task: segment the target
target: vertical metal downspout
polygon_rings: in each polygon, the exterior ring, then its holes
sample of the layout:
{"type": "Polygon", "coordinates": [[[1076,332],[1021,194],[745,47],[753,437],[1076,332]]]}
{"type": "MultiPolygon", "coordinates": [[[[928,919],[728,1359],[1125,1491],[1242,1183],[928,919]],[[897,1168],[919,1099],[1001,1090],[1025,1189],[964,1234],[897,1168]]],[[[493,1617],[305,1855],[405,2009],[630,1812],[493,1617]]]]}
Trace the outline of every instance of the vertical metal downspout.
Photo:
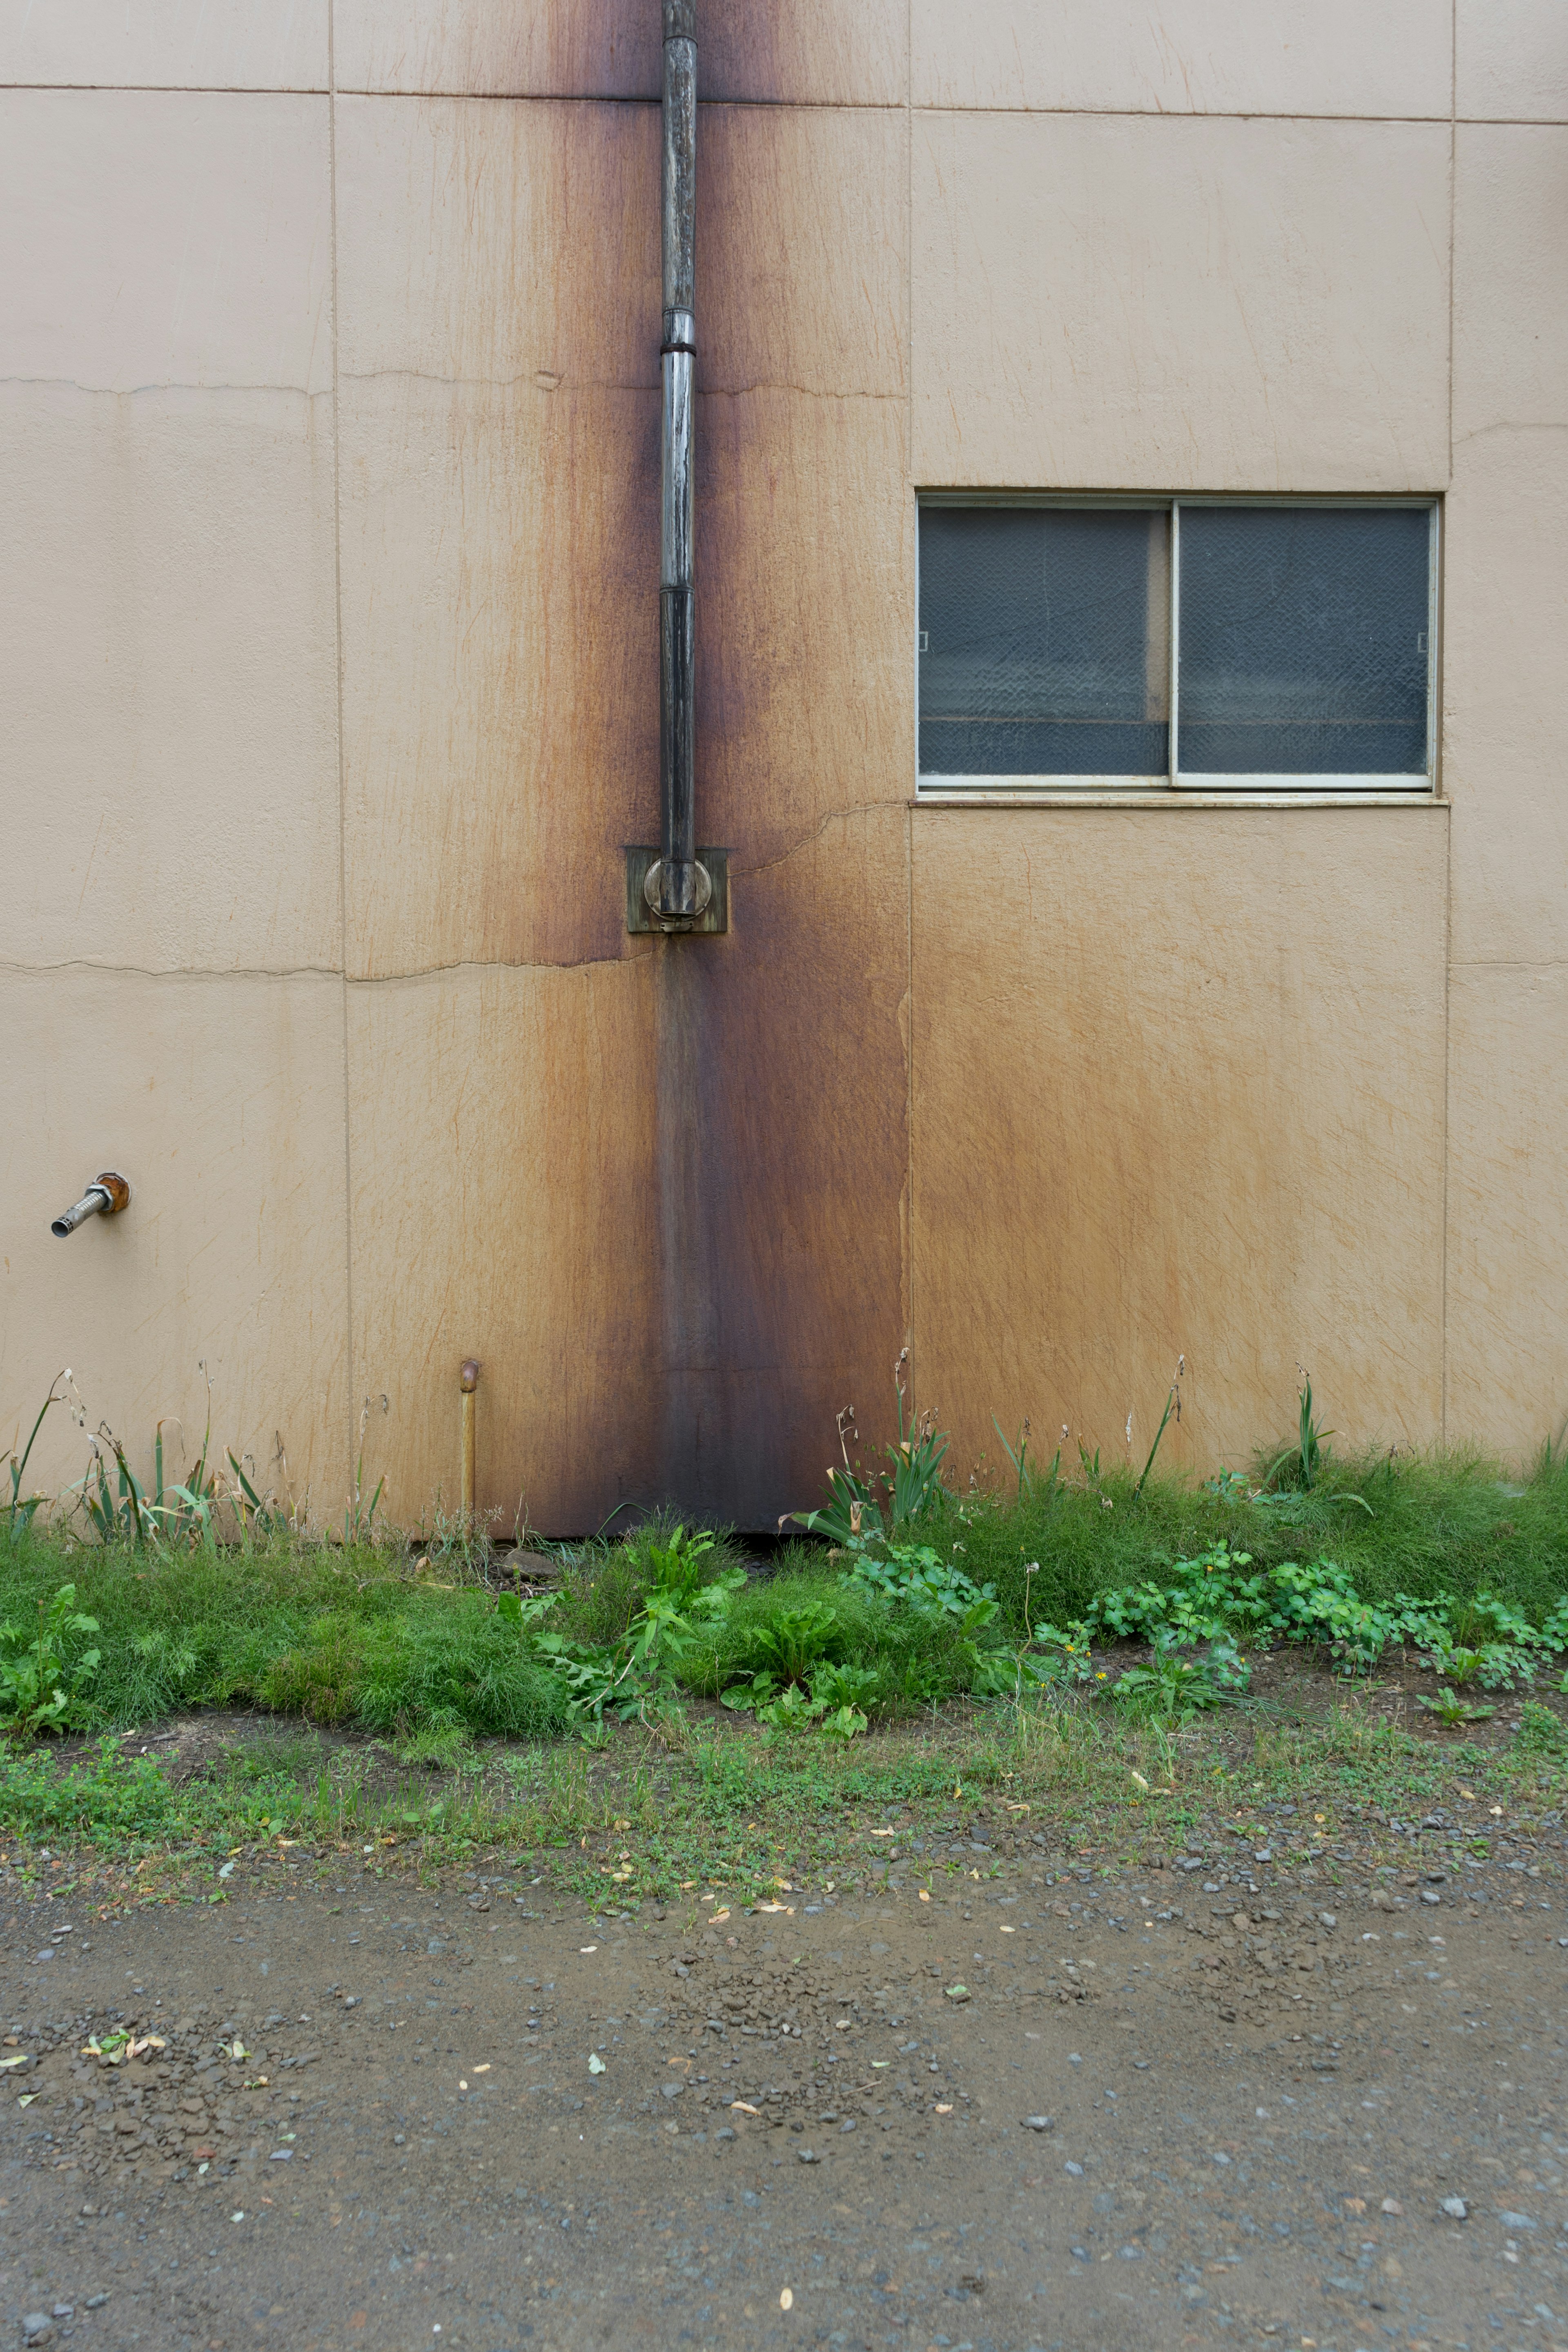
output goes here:
{"type": "Polygon", "coordinates": [[[696,860],[694,783],[694,620],[693,382],[695,360],[694,257],[696,79],[695,0],[661,0],[663,25],[660,685],[661,855],[656,911],[665,919],[691,919],[703,911],[710,896],[710,877],[696,860]]]}

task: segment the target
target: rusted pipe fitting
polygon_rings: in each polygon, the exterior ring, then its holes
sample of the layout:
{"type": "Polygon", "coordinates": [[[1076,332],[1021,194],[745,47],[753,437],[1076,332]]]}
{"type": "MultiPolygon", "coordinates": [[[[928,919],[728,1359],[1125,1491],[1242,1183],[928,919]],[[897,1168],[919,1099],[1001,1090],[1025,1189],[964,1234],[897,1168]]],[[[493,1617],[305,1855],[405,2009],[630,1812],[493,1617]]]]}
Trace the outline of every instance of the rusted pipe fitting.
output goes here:
{"type": "Polygon", "coordinates": [[[97,1215],[117,1214],[129,1204],[132,1191],[126,1180],[116,1171],[107,1171],[95,1177],[81,1199],[51,1223],[51,1234],[57,1237],[67,1238],[90,1218],[97,1215]]]}
{"type": "Polygon", "coordinates": [[[459,1379],[461,1407],[461,1507],[466,1519],[471,1518],[475,1505],[476,1428],[476,1393],[480,1368],[479,1360],[469,1359],[461,1363],[459,1379]]]}

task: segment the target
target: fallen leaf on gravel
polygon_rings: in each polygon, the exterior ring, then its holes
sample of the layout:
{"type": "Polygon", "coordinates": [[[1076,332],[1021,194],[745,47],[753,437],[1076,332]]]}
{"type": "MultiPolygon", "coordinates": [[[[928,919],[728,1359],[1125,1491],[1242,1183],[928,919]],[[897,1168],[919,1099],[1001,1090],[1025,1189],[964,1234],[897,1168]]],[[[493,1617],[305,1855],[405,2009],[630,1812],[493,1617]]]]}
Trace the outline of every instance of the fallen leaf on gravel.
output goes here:
{"type": "Polygon", "coordinates": [[[756,2107],[742,2100],[735,2100],[731,2102],[731,2111],[739,2111],[755,2116],[760,2112],[756,2107]]]}
{"type": "Polygon", "coordinates": [[[946,1997],[959,2002],[967,2001],[971,1997],[967,1987],[960,1982],[946,1989],[946,1997]]]}
{"type": "Polygon", "coordinates": [[[605,2063],[596,2053],[592,2053],[588,2060],[588,2068],[591,2074],[601,2074],[606,2071],[605,2063]]]}
{"type": "Polygon", "coordinates": [[[17,2101],[18,2106],[24,2108],[34,2102],[38,2094],[22,2095],[17,2101]]]}
{"type": "Polygon", "coordinates": [[[23,2053],[0,2059],[0,2071],[20,2067],[29,2063],[29,2053],[23,2053]]]}

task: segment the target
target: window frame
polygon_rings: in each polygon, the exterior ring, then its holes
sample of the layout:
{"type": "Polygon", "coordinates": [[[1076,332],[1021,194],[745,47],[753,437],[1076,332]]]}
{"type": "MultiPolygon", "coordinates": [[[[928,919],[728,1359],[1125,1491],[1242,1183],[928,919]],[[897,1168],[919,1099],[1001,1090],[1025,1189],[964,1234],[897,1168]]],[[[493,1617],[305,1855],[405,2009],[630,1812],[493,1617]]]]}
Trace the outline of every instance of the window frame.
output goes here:
{"type": "Polygon", "coordinates": [[[1005,492],[933,490],[917,492],[915,629],[915,799],[942,802],[1137,797],[1172,803],[1246,799],[1417,800],[1436,797],[1438,782],[1442,498],[1436,492],[1380,495],[1173,492],[1005,492]],[[1138,775],[927,773],[920,768],[921,671],[920,585],[921,512],[927,508],[988,508],[1161,511],[1169,516],[1169,615],[1168,764],[1163,773],[1138,775]],[[1183,772],[1180,767],[1181,510],[1218,507],[1356,510],[1425,510],[1428,515],[1426,763],[1421,773],[1224,772],[1183,772]]]}

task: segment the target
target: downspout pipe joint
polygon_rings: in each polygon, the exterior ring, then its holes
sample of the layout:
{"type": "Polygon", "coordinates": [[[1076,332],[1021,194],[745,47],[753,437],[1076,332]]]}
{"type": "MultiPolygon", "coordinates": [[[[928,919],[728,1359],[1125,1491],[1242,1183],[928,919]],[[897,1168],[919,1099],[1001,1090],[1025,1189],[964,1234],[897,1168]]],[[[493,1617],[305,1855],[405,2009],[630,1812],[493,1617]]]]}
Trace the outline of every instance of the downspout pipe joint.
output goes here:
{"type": "Polygon", "coordinates": [[[644,887],[650,910],[664,923],[689,922],[703,913],[711,895],[711,879],[696,856],[694,767],[694,544],[695,195],[697,94],[696,0],[662,0],[663,50],[661,211],[662,232],[660,683],[661,841],[658,865],[649,869],[644,887]]]}

